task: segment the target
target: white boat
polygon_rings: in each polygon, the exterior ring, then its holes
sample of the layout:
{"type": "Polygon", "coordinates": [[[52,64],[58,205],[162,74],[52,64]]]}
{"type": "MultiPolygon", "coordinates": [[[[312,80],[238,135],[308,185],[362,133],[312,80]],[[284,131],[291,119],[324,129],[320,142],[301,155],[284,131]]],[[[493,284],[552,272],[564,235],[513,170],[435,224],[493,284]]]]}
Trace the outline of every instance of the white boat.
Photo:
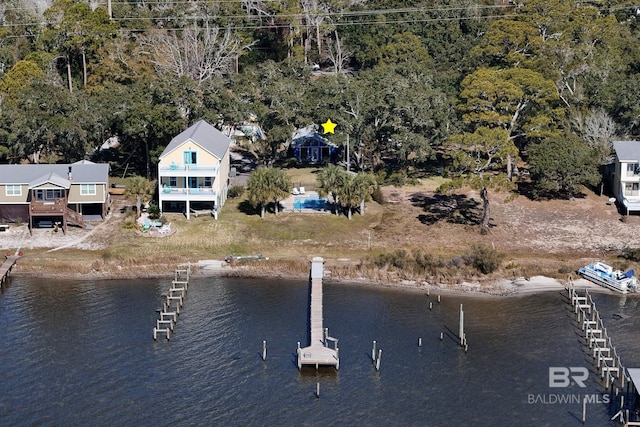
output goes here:
{"type": "Polygon", "coordinates": [[[625,272],[619,270],[615,270],[610,266],[601,262],[595,262],[579,269],[578,274],[588,280],[615,291],[623,293],[636,292],[638,285],[633,268],[625,272]]]}

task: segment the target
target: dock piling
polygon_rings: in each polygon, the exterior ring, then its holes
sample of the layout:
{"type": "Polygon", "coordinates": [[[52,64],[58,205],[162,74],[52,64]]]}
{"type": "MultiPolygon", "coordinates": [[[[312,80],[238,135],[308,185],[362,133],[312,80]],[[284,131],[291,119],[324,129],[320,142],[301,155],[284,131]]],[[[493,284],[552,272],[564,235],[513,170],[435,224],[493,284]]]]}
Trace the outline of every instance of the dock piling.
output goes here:
{"type": "Polygon", "coordinates": [[[160,318],[156,320],[156,327],[153,328],[153,339],[157,340],[158,333],[165,333],[168,341],[172,332],[174,330],[180,310],[184,302],[188,287],[188,283],[191,271],[191,264],[180,264],[175,271],[173,280],[167,294],[162,294],[163,301],[162,307],[159,311],[160,318]],[[160,327],[165,325],[165,329],[160,327]]]}

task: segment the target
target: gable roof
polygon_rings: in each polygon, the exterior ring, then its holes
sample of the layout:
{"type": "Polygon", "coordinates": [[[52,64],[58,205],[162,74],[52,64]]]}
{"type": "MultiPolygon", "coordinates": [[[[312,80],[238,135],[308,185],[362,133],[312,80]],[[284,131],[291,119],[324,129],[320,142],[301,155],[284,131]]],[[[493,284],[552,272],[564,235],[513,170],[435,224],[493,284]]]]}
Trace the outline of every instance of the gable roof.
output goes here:
{"type": "Polygon", "coordinates": [[[86,161],[82,161],[70,164],[0,164],[0,184],[4,184],[27,185],[31,186],[38,185],[48,182],[67,188],[72,184],[108,183],[109,174],[109,165],[105,163],[94,163],[86,161]],[[71,183],[68,179],[69,168],[71,168],[72,178],[71,183]]]}
{"type": "Polygon", "coordinates": [[[613,146],[617,157],[619,161],[632,161],[636,162],[640,161],[640,141],[614,141],[613,146]]]}
{"type": "Polygon", "coordinates": [[[72,181],[66,178],[61,177],[61,176],[54,172],[51,172],[47,174],[39,177],[33,180],[29,184],[29,188],[33,188],[48,183],[54,184],[56,186],[61,187],[66,189],[70,188],[72,181]]]}
{"type": "Polygon", "coordinates": [[[315,145],[325,145],[333,147],[337,147],[337,145],[333,143],[317,131],[318,127],[314,124],[313,124],[306,127],[298,129],[292,134],[292,146],[295,147],[315,143],[315,145]]]}
{"type": "Polygon", "coordinates": [[[222,159],[229,149],[231,143],[231,139],[204,120],[199,121],[176,136],[171,140],[159,158],[162,158],[179,147],[186,141],[192,141],[219,159],[222,159]]]}

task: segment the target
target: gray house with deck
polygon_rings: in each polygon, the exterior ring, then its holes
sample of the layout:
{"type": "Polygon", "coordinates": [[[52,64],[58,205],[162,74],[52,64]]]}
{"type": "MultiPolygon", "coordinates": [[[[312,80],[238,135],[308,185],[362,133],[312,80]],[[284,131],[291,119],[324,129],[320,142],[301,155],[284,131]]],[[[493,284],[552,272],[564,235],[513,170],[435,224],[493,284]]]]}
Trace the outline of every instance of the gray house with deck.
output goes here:
{"type": "Polygon", "coordinates": [[[0,164],[0,221],[4,223],[27,222],[31,230],[35,226],[59,224],[65,233],[68,224],[72,223],[84,228],[87,220],[101,220],[106,216],[110,202],[108,190],[109,174],[109,165],[93,163],[89,161],[81,161],[71,164],[0,164]]]}

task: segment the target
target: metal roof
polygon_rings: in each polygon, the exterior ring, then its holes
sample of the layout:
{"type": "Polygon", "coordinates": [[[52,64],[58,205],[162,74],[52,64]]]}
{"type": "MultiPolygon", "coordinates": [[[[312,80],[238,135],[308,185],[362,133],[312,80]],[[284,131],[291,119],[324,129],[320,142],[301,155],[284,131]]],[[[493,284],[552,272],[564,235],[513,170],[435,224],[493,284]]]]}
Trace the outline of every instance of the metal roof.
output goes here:
{"type": "Polygon", "coordinates": [[[227,152],[231,143],[231,139],[225,135],[220,131],[205,121],[202,119],[176,136],[171,140],[161,155],[160,159],[176,149],[188,140],[192,141],[216,157],[221,160],[227,152]]]}
{"type": "Polygon", "coordinates": [[[29,185],[39,185],[45,182],[51,182],[58,185],[63,185],[63,181],[68,181],[69,168],[71,168],[72,180],[73,184],[82,183],[88,184],[95,183],[107,183],[109,176],[109,165],[105,163],[93,163],[86,161],[82,161],[71,164],[0,164],[0,184],[29,185]]]}
{"type": "Polygon", "coordinates": [[[617,157],[619,161],[629,161],[640,162],[640,141],[637,141],[614,141],[613,146],[617,157]]]}
{"type": "Polygon", "coordinates": [[[29,183],[29,188],[37,187],[49,183],[53,184],[58,187],[61,187],[66,189],[70,188],[72,182],[68,179],[62,177],[56,173],[52,172],[42,176],[35,179],[29,183]]]}

